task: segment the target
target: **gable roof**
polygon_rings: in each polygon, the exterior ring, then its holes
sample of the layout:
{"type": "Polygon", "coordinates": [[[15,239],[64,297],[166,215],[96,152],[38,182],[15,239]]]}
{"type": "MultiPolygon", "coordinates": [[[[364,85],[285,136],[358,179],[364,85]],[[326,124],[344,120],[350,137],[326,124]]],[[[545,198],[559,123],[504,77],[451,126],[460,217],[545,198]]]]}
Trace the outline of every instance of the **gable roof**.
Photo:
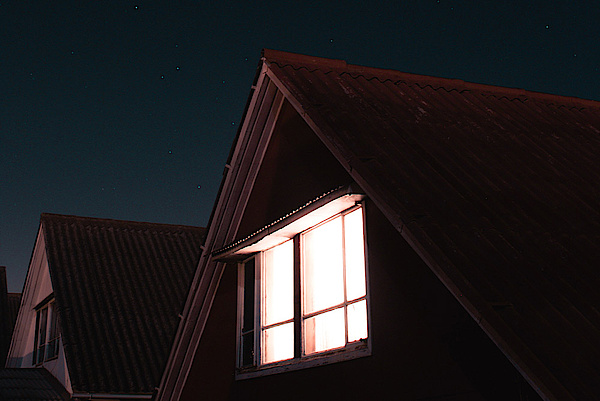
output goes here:
{"type": "Polygon", "coordinates": [[[159,382],[179,320],[180,314],[197,264],[206,229],[185,226],[113,220],[51,214],[41,214],[41,225],[45,240],[49,271],[55,296],[63,345],[73,391],[79,393],[151,394],[159,382]]]}
{"type": "Polygon", "coordinates": [[[211,221],[199,272],[187,302],[185,319],[163,380],[165,391],[177,390],[175,382],[183,382],[204,325],[219,276],[219,265],[210,260],[210,253],[229,244],[235,238],[236,218],[226,216],[223,210],[238,210],[225,204],[247,189],[237,181],[251,182],[243,153],[253,153],[251,135],[262,141],[261,132],[255,129],[267,98],[276,99],[280,93],[289,101],[346,170],[536,390],[545,399],[595,399],[600,393],[600,320],[597,265],[600,257],[600,187],[593,184],[600,181],[600,103],[591,101],[352,65],[343,61],[265,50],[245,115],[229,159],[227,172],[211,221]]]}
{"type": "Polygon", "coordinates": [[[291,101],[327,146],[409,242],[511,360],[543,395],[559,399],[594,399],[600,395],[600,276],[596,270],[600,259],[600,188],[593,184],[600,181],[600,103],[578,99],[348,65],[344,63],[265,50],[264,58],[273,76],[288,93],[291,101]]]}
{"type": "Polygon", "coordinates": [[[0,370],[0,399],[6,401],[65,401],[70,399],[69,393],[65,390],[57,379],[44,368],[29,368],[25,369],[19,368],[6,368],[0,370]]]}

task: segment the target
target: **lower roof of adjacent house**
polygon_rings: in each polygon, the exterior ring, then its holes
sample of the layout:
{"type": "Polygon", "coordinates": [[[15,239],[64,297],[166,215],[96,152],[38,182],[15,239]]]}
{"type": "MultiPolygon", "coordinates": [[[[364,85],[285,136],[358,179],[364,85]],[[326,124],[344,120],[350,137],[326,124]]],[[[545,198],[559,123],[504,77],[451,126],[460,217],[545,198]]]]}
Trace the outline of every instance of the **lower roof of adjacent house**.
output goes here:
{"type": "Polygon", "coordinates": [[[21,368],[6,368],[0,370],[0,400],[9,401],[65,401],[70,399],[70,395],[57,379],[53,376],[44,368],[31,368],[27,369],[21,368]]]}
{"type": "Polygon", "coordinates": [[[57,307],[65,355],[72,387],[74,393],[152,394],[159,382],[179,323],[184,303],[197,265],[205,235],[205,228],[176,225],[136,222],[50,214],[42,214],[41,221],[50,275],[57,307]]]}

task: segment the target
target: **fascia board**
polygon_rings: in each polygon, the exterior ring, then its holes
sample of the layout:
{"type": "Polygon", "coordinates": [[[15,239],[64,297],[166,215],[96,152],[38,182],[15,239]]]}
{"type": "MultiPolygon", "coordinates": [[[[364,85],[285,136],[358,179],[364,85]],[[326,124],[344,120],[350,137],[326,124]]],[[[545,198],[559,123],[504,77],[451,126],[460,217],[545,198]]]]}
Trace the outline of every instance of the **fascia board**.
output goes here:
{"type": "MultiPolygon", "coordinates": [[[[267,65],[263,62],[245,114],[236,141],[233,145],[230,159],[226,167],[222,183],[210,221],[204,247],[181,318],[171,352],[157,394],[157,400],[177,400],[180,396],[188,376],[194,356],[220,280],[223,266],[212,262],[209,257],[212,249],[222,246],[229,237],[234,236],[240,221],[231,221],[234,215],[240,220],[242,216],[230,211],[246,206],[247,199],[232,197],[232,191],[236,185],[246,186],[243,196],[248,197],[252,184],[255,177],[242,177],[244,172],[240,170],[242,159],[247,156],[248,136],[255,135],[252,116],[258,111],[265,99],[261,97],[270,81],[266,73],[267,65]],[[235,225],[234,231],[229,229],[235,225]]],[[[276,119],[268,116],[267,139],[259,144],[262,148],[263,156],[276,119]]],[[[276,90],[271,101],[276,102],[279,95],[279,110],[283,101],[281,94],[276,90]]],[[[263,157],[250,163],[258,170],[263,157]]]]}

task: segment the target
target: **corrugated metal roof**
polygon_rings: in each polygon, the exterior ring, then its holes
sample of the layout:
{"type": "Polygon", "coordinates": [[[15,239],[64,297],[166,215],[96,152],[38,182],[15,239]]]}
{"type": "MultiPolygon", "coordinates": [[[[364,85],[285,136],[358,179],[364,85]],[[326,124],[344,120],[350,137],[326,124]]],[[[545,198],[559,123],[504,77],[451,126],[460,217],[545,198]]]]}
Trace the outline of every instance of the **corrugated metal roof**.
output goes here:
{"type": "Polygon", "coordinates": [[[63,344],[73,391],[80,392],[137,394],[152,393],[159,383],[179,321],[179,317],[197,265],[205,235],[205,229],[185,226],[134,222],[48,214],[42,214],[41,220],[46,246],[50,274],[57,304],[63,344]]]}
{"type": "Polygon", "coordinates": [[[597,399],[600,394],[600,222],[600,102],[476,84],[351,65],[344,62],[265,50],[264,57],[273,79],[334,154],[506,354],[539,390],[551,398],[597,399]]]}
{"type": "Polygon", "coordinates": [[[8,368],[4,369],[0,369],[0,400],[7,401],[61,401],[70,399],[69,393],[62,387],[59,381],[43,368],[8,368]]]}

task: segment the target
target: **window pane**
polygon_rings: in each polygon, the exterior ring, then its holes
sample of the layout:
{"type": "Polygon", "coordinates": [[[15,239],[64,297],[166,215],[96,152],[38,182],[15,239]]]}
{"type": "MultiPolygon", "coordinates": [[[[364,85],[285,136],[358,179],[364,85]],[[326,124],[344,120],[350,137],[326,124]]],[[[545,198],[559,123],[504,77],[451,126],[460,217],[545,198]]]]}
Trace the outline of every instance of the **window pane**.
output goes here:
{"type": "Polygon", "coordinates": [[[42,363],[44,360],[45,352],[45,348],[47,328],[47,322],[48,308],[46,307],[40,311],[39,316],[40,320],[38,336],[38,344],[37,359],[37,363],[42,363]]]}
{"type": "Polygon", "coordinates": [[[304,346],[305,354],[310,354],[336,348],[345,346],[345,332],[344,309],[339,308],[332,311],[328,312],[309,318],[304,321],[304,329],[305,337],[304,346]]]}
{"type": "Polygon", "coordinates": [[[368,333],[366,300],[363,300],[356,303],[352,304],[347,307],[348,319],[348,341],[351,342],[357,341],[368,337],[368,333]]]}
{"type": "Polygon", "coordinates": [[[59,333],[58,326],[57,313],[56,308],[54,303],[49,305],[50,323],[50,328],[46,353],[46,360],[57,356],[58,352],[58,339],[59,333]]]}
{"type": "Polygon", "coordinates": [[[34,342],[34,346],[32,360],[32,365],[35,365],[37,362],[38,351],[37,350],[39,343],[39,333],[40,317],[40,313],[39,309],[36,313],[36,318],[35,329],[34,336],[35,334],[34,342]]]}
{"type": "Polygon", "coordinates": [[[293,358],[294,356],[294,327],[293,323],[288,323],[268,329],[263,331],[262,348],[262,363],[270,363],[293,358]]]}
{"type": "Polygon", "coordinates": [[[344,301],[343,274],[342,231],[342,222],[340,216],[310,231],[303,235],[303,279],[304,313],[307,314],[340,304],[344,301]]]}
{"type": "Polygon", "coordinates": [[[293,241],[290,240],[265,252],[261,278],[263,291],[262,316],[262,327],[288,320],[293,318],[294,310],[294,302],[293,298],[294,290],[294,264],[293,241]]]}
{"type": "Polygon", "coordinates": [[[363,225],[362,207],[346,215],[344,223],[345,233],[346,269],[347,300],[350,301],[362,297],[366,295],[365,262],[363,225]]]}
{"type": "Polygon", "coordinates": [[[254,365],[254,331],[246,334],[242,336],[241,347],[242,347],[241,354],[241,365],[242,367],[254,365]]]}
{"type": "Polygon", "coordinates": [[[244,285],[243,308],[243,316],[242,331],[245,332],[254,329],[255,288],[255,262],[253,258],[244,264],[244,285]]]}
{"type": "Polygon", "coordinates": [[[39,318],[40,316],[39,333],[38,335],[39,343],[37,344],[42,345],[46,343],[47,321],[48,309],[47,307],[40,311],[39,318]]]}

